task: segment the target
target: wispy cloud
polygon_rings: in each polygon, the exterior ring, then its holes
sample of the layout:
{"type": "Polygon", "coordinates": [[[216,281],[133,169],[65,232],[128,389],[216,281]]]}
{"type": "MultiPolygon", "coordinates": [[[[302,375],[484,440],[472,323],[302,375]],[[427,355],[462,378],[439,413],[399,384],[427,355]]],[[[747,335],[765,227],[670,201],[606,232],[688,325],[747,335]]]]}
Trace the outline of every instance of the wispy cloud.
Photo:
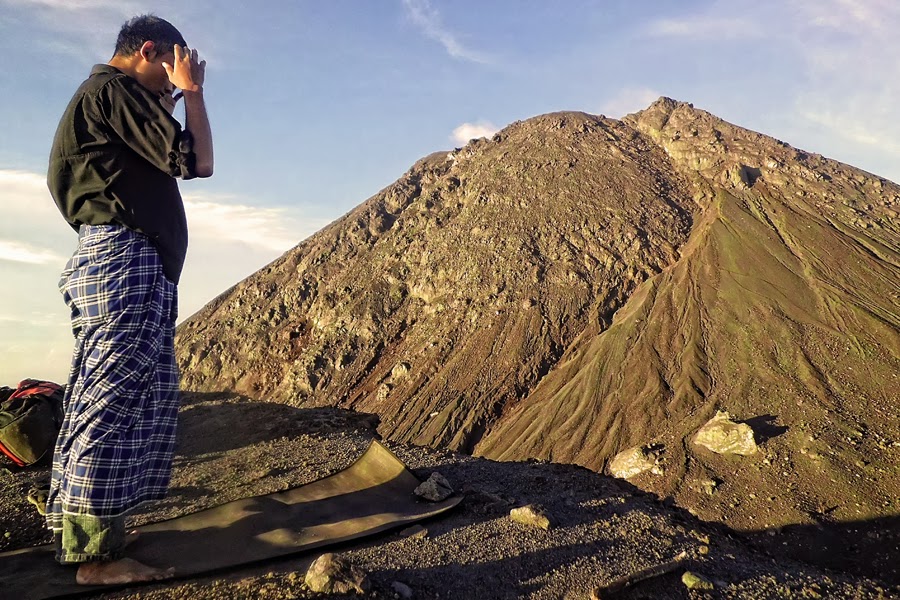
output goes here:
{"type": "Polygon", "coordinates": [[[896,60],[900,52],[900,38],[895,34],[900,27],[900,3],[883,0],[795,0],[794,5],[802,22],[798,25],[802,35],[795,47],[807,64],[806,84],[796,99],[797,113],[815,126],[826,128],[834,135],[884,154],[900,157],[900,122],[897,111],[897,99],[900,95],[900,63],[896,60]],[[840,35],[839,43],[835,41],[835,34],[840,35]]]}
{"type": "Polygon", "coordinates": [[[62,256],[50,250],[28,243],[0,239],[0,261],[20,262],[30,264],[60,264],[64,259],[62,256]]]}
{"type": "Polygon", "coordinates": [[[500,129],[496,126],[488,121],[479,121],[475,123],[464,123],[455,128],[452,133],[451,139],[458,144],[465,144],[473,139],[491,137],[500,129]]]}
{"type": "Polygon", "coordinates": [[[830,111],[826,112],[808,109],[801,109],[800,114],[806,119],[830,130],[839,132],[842,137],[852,140],[860,144],[875,147],[881,151],[900,156],[900,141],[888,130],[883,127],[871,128],[864,121],[853,115],[849,115],[843,111],[838,112],[830,111]]]}
{"type": "Polygon", "coordinates": [[[600,112],[605,115],[615,118],[620,118],[625,115],[646,108],[661,96],[661,93],[653,89],[645,87],[626,87],[619,90],[612,96],[600,105],[600,112]]]}
{"type": "Polygon", "coordinates": [[[437,10],[432,7],[429,0],[403,0],[403,4],[410,19],[426,36],[440,43],[445,49],[449,55],[455,58],[482,64],[487,64],[491,62],[487,56],[466,47],[458,40],[457,36],[444,27],[441,17],[437,10]]]}
{"type": "Polygon", "coordinates": [[[697,41],[707,41],[712,40],[754,38],[764,35],[762,24],[752,19],[727,16],[698,15],[684,18],[667,18],[654,21],[646,29],[647,34],[656,37],[674,37],[687,38],[697,41]]]}
{"type": "MultiPolygon", "coordinates": [[[[48,352],[59,358],[57,368],[65,371],[72,340],[66,322],[67,312],[56,288],[59,273],[77,243],[77,236],[61,217],[47,190],[44,175],[27,171],[0,169],[0,213],[5,217],[0,223],[0,257],[6,282],[13,288],[29,288],[29,294],[0,295],[0,337],[8,347],[18,345],[28,349],[30,359],[24,355],[0,365],[0,373],[40,373],[48,352]]],[[[267,264],[325,225],[327,220],[310,218],[295,208],[254,205],[249,199],[231,195],[209,194],[185,194],[185,206],[189,221],[190,245],[179,291],[180,315],[187,317],[223,291],[267,264]]]]}
{"type": "Polygon", "coordinates": [[[249,205],[232,196],[192,194],[185,196],[185,207],[189,222],[192,239],[214,240],[220,243],[236,243],[274,252],[283,252],[292,247],[327,223],[320,220],[307,220],[283,207],[262,207],[249,205]]]}
{"type": "Polygon", "coordinates": [[[895,0],[794,0],[794,4],[808,17],[814,26],[841,31],[858,33],[863,30],[868,31],[880,31],[890,27],[892,18],[896,18],[900,11],[900,7],[895,0]]]}
{"type": "Polygon", "coordinates": [[[0,0],[0,6],[8,7],[17,13],[28,30],[32,42],[66,57],[67,59],[90,63],[108,59],[112,54],[120,26],[131,17],[149,12],[146,4],[136,0],[0,0]]]}
{"type": "Polygon", "coordinates": [[[0,314],[0,325],[7,323],[14,324],[20,326],[24,325],[38,327],[58,327],[61,323],[65,324],[65,320],[61,320],[58,313],[29,312],[18,314],[0,314]]]}

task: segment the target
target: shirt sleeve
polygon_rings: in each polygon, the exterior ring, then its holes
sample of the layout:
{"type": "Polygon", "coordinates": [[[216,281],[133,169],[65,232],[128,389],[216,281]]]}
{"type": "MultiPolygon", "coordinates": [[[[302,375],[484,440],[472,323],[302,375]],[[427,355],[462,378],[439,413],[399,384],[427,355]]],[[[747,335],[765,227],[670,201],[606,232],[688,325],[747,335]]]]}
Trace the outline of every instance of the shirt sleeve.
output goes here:
{"type": "Polygon", "coordinates": [[[109,125],[127,146],[156,167],[174,177],[189,179],[196,177],[196,159],[193,149],[193,139],[189,131],[183,131],[178,121],[171,116],[153,94],[126,76],[112,78],[100,91],[98,98],[99,107],[109,125]]]}

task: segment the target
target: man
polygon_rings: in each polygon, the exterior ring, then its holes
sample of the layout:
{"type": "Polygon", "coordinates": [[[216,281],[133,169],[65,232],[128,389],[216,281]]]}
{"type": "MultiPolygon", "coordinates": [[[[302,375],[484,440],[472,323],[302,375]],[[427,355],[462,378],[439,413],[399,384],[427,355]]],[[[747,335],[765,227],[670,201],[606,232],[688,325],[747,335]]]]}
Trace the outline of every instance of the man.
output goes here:
{"type": "Polygon", "coordinates": [[[213,171],[212,139],[203,96],[205,62],[199,62],[196,50],[188,51],[183,36],[169,22],[154,16],[140,16],[124,24],[118,37],[115,52],[108,64],[95,66],[67,107],[54,138],[47,183],[63,216],[79,233],[78,247],[61,275],[60,290],[70,308],[75,346],[64,405],[66,414],[56,447],[46,521],[55,534],[58,562],[79,565],[75,579],[82,584],[112,584],[161,579],[173,575],[174,570],[145,565],[124,556],[126,539],[124,515],[140,503],[164,497],[170,480],[178,402],[178,375],[173,349],[178,283],[187,249],[187,227],[182,201],[175,178],[210,177],[213,171]],[[185,105],[184,130],[170,113],[182,97],[185,105]]]}

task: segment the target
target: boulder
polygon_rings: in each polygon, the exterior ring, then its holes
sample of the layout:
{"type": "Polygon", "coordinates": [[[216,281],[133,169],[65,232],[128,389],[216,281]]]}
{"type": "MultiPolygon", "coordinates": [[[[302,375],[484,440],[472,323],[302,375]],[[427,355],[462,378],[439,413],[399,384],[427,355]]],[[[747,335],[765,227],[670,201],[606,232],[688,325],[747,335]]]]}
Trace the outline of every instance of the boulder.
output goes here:
{"type": "Polygon", "coordinates": [[[526,525],[539,528],[546,530],[550,529],[550,521],[545,511],[542,507],[535,505],[526,505],[526,506],[515,508],[510,511],[510,516],[513,521],[526,525]]]}
{"type": "Polygon", "coordinates": [[[758,449],[754,437],[753,431],[749,425],[732,421],[728,412],[724,411],[718,411],[715,416],[698,431],[693,440],[694,444],[702,446],[718,454],[734,454],[747,456],[755,454],[758,449]]]}
{"type": "Polygon", "coordinates": [[[609,463],[609,471],[615,477],[622,479],[628,479],[644,472],[649,471],[655,474],[660,475],[664,473],[663,469],[659,463],[659,452],[648,446],[641,446],[628,449],[617,454],[609,463]]]}
{"type": "Polygon", "coordinates": [[[433,502],[438,502],[445,499],[454,493],[453,488],[444,476],[434,471],[428,479],[417,487],[414,492],[417,496],[433,502]]]}
{"type": "Polygon", "coordinates": [[[314,592],[333,594],[366,593],[371,587],[367,575],[345,558],[332,553],[322,555],[315,560],[309,568],[304,579],[305,584],[314,592]]]}

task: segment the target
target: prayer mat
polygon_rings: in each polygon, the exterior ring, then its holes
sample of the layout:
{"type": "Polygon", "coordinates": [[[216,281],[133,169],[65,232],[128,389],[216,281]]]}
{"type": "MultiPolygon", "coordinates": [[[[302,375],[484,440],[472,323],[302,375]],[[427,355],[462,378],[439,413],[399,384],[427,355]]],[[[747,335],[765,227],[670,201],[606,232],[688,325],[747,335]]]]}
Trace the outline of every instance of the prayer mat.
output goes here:
{"type": "MultiPolygon", "coordinates": [[[[462,497],[455,496],[437,503],[420,500],[412,491],[421,483],[397,457],[378,442],[373,442],[363,456],[345,470],[294,489],[235,501],[188,515],[137,528],[141,536],[127,548],[126,556],[153,566],[175,566],[178,579],[334,545],[402,526],[443,513],[459,503],[462,497]]],[[[53,545],[0,553],[0,597],[21,600],[34,600],[115,589],[116,586],[80,586],[75,581],[76,566],[60,566],[54,559],[53,545]]]]}

